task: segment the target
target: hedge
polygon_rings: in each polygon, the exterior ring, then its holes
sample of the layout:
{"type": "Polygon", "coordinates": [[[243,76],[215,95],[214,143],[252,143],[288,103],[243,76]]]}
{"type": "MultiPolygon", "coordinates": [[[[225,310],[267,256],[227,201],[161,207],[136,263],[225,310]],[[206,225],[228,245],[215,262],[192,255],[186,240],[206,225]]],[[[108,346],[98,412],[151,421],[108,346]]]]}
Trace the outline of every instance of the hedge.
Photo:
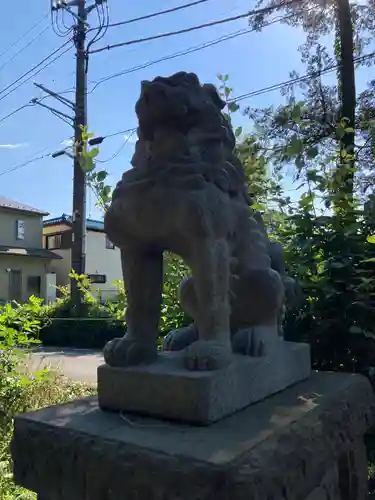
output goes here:
{"type": "Polygon", "coordinates": [[[40,330],[39,339],[45,346],[60,347],[69,347],[93,349],[102,349],[106,343],[114,338],[123,336],[125,332],[124,322],[106,318],[51,318],[51,322],[46,326],[40,330]]]}

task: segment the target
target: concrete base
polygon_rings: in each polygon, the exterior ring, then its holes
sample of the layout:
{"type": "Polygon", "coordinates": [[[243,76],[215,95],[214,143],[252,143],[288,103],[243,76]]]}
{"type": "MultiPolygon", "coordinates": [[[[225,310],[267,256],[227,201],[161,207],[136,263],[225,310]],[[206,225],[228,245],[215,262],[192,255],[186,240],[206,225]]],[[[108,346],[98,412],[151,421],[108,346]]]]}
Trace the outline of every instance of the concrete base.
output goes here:
{"type": "Polygon", "coordinates": [[[154,364],[127,368],[113,368],[107,365],[98,366],[98,390],[99,404],[102,409],[121,411],[198,424],[207,425],[261,400],[309,377],[310,373],[310,350],[307,344],[295,343],[280,341],[280,347],[272,357],[251,357],[236,355],[233,363],[225,369],[213,371],[194,372],[183,368],[182,352],[168,352],[161,354],[154,364]]]}
{"type": "Polygon", "coordinates": [[[208,427],[192,426],[127,415],[101,411],[94,397],[16,417],[12,451],[14,462],[14,475],[16,483],[38,493],[45,500],[213,500],[286,500],[366,500],[367,470],[363,436],[373,423],[375,412],[374,395],[370,384],[363,376],[332,373],[313,373],[308,381],[301,383],[208,427]]]}

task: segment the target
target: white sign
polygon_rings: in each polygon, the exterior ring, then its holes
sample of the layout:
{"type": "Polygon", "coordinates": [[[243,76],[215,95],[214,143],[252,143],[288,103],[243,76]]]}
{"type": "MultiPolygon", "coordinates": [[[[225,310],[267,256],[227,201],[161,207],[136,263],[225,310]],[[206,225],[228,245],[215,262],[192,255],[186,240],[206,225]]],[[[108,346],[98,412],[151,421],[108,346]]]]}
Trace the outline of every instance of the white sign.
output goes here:
{"type": "Polygon", "coordinates": [[[45,286],[46,284],[45,296],[47,304],[51,303],[56,301],[56,293],[57,289],[56,282],[56,274],[54,273],[47,273],[46,275],[45,286]]]}

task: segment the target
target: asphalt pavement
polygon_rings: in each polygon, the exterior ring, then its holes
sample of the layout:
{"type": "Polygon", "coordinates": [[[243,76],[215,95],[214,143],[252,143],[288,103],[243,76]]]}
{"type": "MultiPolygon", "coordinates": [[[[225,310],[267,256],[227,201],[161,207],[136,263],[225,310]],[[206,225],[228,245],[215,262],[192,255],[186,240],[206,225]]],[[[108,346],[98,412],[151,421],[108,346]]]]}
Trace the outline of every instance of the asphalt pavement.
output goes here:
{"type": "Polygon", "coordinates": [[[58,371],[71,380],[78,381],[94,385],[96,385],[97,377],[97,367],[104,362],[102,352],[100,351],[64,348],[48,348],[43,347],[35,349],[32,353],[27,355],[27,364],[32,372],[48,368],[58,371]]]}

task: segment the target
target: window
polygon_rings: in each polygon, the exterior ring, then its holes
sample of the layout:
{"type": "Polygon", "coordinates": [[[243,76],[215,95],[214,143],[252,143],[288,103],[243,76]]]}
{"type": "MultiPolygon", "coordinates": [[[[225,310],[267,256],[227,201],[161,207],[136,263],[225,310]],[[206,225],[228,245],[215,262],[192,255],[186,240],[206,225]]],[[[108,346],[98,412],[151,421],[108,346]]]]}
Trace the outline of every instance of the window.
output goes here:
{"type": "Polygon", "coordinates": [[[17,240],[24,240],[25,238],[25,222],[22,220],[17,220],[16,223],[16,236],[17,240]]]}
{"type": "Polygon", "coordinates": [[[62,235],[60,234],[55,234],[53,235],[48,235],[47,238],[46,243],[47,249],[53,250],[51,249],[57,249],[61,248],[62,242],[62,235]]]}
{"type": "Polygon", "coordinates": [[[105,284],[106,282],[106,275],[96,274],[90,274],[89,273],[88,278],[91,283],[96,283],[105,284]]]}
{"type": "Polygon", "coordinates": [[[115,246],[109,239],[107,235],[106,236],[106,249],[114,249],[115,247],[115,246]]]}
{"type": "Polygon", "coordinates": [[[35,297],[40,297],[41,293],[41,277],[39,276],[28,276],[27,281],[27,286],[28,298],[32,295],[37,296],[35,297]]]}

